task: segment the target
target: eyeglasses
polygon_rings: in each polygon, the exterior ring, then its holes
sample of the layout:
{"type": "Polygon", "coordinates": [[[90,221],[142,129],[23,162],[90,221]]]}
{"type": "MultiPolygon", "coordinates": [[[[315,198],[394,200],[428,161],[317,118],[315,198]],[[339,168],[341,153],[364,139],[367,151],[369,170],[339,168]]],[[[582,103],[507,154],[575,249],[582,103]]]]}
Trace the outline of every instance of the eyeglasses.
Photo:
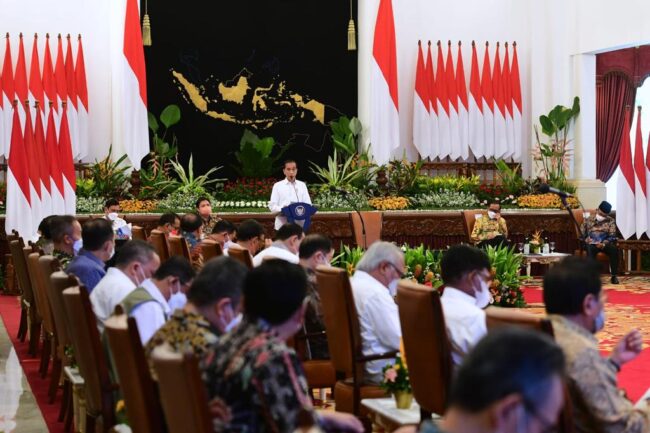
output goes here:
{"type": "Polygon", "coordinates": [[[537,409],[533,403],[528,400],[529,399],[524,398],[523,403],[525,410],[530,413],[533,417],[537,419],[542,426],[541,433],[551,433],[557,431],[557,421],[550,422],[546,419],[540,415],[537,409]]]}
{"type": "Polygon", "coordinates": [[[399,277],[400,278],[404,278],[405,276],[404,270],[403,269],[401,270],[394,264],[390,262],[386,262],[398,273],[399,277]]]}

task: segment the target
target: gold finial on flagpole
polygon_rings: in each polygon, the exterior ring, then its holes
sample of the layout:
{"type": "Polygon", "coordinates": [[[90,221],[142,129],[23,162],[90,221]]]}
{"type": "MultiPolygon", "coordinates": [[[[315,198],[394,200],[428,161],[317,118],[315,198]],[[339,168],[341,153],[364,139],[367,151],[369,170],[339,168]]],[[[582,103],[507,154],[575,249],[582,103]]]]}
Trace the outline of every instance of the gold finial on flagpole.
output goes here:
{"type": "Polygon", "coordinates": [[[145,0],[145,12],[143,17],[142,28],[142,36],[143,46],[151,46],[152,44],[151,29],[151,25],[150,18],[148,14],[148,0],[145,0]]]}
{"type": "Polygon", "coordinates": [[[348,45],[347,47],[348,51],[356,51],[357,48],[356,43],[356,32],[354,19],[353,14],[353,7],[352,0],[348,3],[350,4],[350,19],[348,25],[348,45]]]}

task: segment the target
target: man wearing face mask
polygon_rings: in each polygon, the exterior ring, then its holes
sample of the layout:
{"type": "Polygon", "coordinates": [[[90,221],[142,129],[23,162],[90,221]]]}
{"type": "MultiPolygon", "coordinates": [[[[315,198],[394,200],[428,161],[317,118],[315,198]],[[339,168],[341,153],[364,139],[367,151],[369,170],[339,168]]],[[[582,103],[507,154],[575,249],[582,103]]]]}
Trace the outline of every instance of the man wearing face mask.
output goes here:
{"type": "MultiPolygon", "coordinates": [[[[404,271],[404,255],[400,248],[391,243],[378,241],[372,244],[358,263],[354,275],[350,280],[355,304],[359,319],[362,343],[362,351],[364,355],[375,355],[400,349],[401,329],[397,306],[393,298],[396,293],[396,286],[404,271]]],[[[381,382],[383,376],[382,369],[391,360],[378,360],[365,363],[365,377],[370,383],[377,384],[381,382]]]]}
{"type": "Polygon", "coordinates": [[[113,230],[116,235],[116,239],[123,242],[131,238],[131,230],[129,224],[123,219],[118,216],[120,209],[119,200],[112,198],[106,201],[104,205],[104,211],[105,217],[112,225],[113,230]]]}
{"type": "Polygon", "coordinates": [[[610,216],[612,205],[606,201],[602,201],[595,214],[585,219],[581,228],[586,237],[585,240],[587,255],[595,259],[599,252],[606,254],[610,260],[611,284],[620,284],[617,277],[619,256],[617,246],[617,231],[615,219],[610,216]]]}
{"type": "Polygon", "coordinates": [[[151,278],[146,280],[138,287],[127,295],[120,303],[129,317],[134,317],[137,323],[140,336],[143,345],[147,343],[151,337],[166,321],[172,311],[169,304],[170,300],[181,295],[183,288],[188,286],[196,274],[187,259],[179,256],[174,256],[161,264],[151,278]]]}
{"type": "Polygon", "coordinates": [[[505,219],[501,217],[501,208],[500,203],[496,201],[491,201],[488,207],[487,217],[482,216],[476,219],[470,238],[480,249],[488,245],[496,246],[502,244],[507,244],[508,231],[505,219]]]}
{"type": "Polygon", "coordinates": [[[157,330],[145,345],[144,349],[148,359],[155,348],[159,345],[167,343],[176,351],[183,353],[190,352],[200,360],[207,349],[218,341],[219,337],[230,330],[238,322],[243,281],[248,270],[241,262],[228,257],[222,256],[209,261],[193,281],[188,292],[188,301],[183,308],[173,311],[168,321],[157,330]]]}
{"type": "Polygon", "coordinates": [[[70,262],[82,247],[82,231],[80,223],[71,215],[63,215],[52,218],[49,225],[50,231],[53,243],[53,256],[58,259],[61,269],[65,270],[70,262]]]}
{"type": "Polygon", "coordinates": [[[253,266],[256,267],[261,264],[265,257],[272,257],[288,261],[295,264],[299,263],[298,253],[301,242],[304,237],[303,229],[300,225],[293,223],[286,223],[276,233],[276,240],[268,247],[259,252],[253,259],[253,266]]]}
{"type": "Polygon", "coordinates": [[[602,329],[605,323],[604,300],[598,264],[590,258],[568,257],[545,273],[543,295],[547,313],[552,321],[556,341],[563,350],[567,360],[569,391],[572,401],[576,432],[637,433],[650,431],[650,407],[647,403],[636,409],[617,385],[617,374],[624,364],[636,358],[642,350],[642,335],[635,329],[626,334],[616,345],[608,357],[603,357],[599,351],[598,342],[594,334],[602,329]]]}
{"type": "Polygon", "coordinates": [[[251,256],[251,260],[260,251],[265,244],[265,238],[264,227],[257,221],[253,219],[249,219],[242,222],[237,228],[237,242],[231,245],[230,248],[238,248],[247,250],[251,256]]]}
{"type": "Polygon", "coordinates": [[[445,286],[441,300],[447,332],[451,343],[453,365],[459,366],[463,359],[487,332],[486,315],[483,310],[490,302],[491,296],[489,291],[490,269],[489,259],[483,250],[467,245],[457,245],[450,248],[444,253],[441,263],[441,275],[445,286]]]}
{"type": "Polygon", "coordinates": [[[107,220],[100,218],[95,218],[85,222],[82,228],[82,233],[83,247],[76,256],[70,262],[66,270],[67,273],[75,275],[87,289],[90,293],[106,274],[105,267],[105,263],[113,257],[115,250],[114,234],[111,225],[107,220]]]}
{"type": "Polygon", "coordinates": [[[106,274],[95,287],[90,295],[90,299],[93,310],[96,316],[100,333],[104,331],[104,321],[112,315],[116,306],[132,291],[141,286],[144,281],[152,276],[160,264],[160,258],[151,245],[145,241],[137,240],[127,241],[115,254],[115,266],[108,268],[106,274]]]}

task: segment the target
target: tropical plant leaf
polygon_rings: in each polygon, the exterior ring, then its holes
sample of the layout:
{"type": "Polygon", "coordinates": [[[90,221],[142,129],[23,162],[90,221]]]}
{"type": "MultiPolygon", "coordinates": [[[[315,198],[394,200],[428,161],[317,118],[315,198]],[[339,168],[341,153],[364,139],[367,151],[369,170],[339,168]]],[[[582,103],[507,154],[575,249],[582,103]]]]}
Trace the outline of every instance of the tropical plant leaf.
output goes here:
{"type": "Polygon", "coordinates": [[[154,135],[158,130],[159,129],[159,125],[155,116],[150,112],[148,112],[148,124],[149,128],[153,131],[154,135]]]}
{"type": "Polygon", "coordinates": [[[172,104],[165,107],[160,116],[161,121],[166,128],[168,128],[176,124],[180,121],[181,115],[180,109],[176,104],[172,104]]]}

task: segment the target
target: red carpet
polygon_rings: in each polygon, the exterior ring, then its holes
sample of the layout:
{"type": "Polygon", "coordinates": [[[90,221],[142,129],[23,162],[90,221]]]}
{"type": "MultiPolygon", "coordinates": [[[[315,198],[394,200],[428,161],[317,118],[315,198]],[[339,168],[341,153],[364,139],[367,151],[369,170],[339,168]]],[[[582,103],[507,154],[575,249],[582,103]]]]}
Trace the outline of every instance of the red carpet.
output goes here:
{"type": "Polygon", "coordinates": [[[63,432],[63,422],[58,422],[57,420],[61,402],[61,390],[57,393],[57,398],[53,404],[48,404],[48,391],[50,379],[48,374],[45,379],[41,378],[38,372],[40,361],[40,352],[38,357],[31,357],[28,353],[28,339],[23,344],[16,339],[20,318],[20,308],[18,298],[13,296],[0,296],[0,313],[6,329],[13,344],[27,380],[36,400],[50,432],[63,432]]]}
{"type": "MultiPolygon", "coordinates": [[[[608,284],[604,284],[607,301],[605,309],[606,319],[605,329],[596,335],[600,343],[601,352],[605,355],[610,354],[612,347],[630,330],[637,327],[643,335],[645,343],[644,349],[636,359],[624,365],[619,375],[619,384],[627,393],[630,399],[634,402],[640,398],[650,386],[650,351],[648,347],[650,341],[650,279],[646,277],[621,277],[621,284],[617,286],[608,284]]],[[[524,296],[529,305],[528,311],[543,314],[544,310],[542,298],[541,281],[534,281],[533,285],[524,287],[524,296]]]]}

